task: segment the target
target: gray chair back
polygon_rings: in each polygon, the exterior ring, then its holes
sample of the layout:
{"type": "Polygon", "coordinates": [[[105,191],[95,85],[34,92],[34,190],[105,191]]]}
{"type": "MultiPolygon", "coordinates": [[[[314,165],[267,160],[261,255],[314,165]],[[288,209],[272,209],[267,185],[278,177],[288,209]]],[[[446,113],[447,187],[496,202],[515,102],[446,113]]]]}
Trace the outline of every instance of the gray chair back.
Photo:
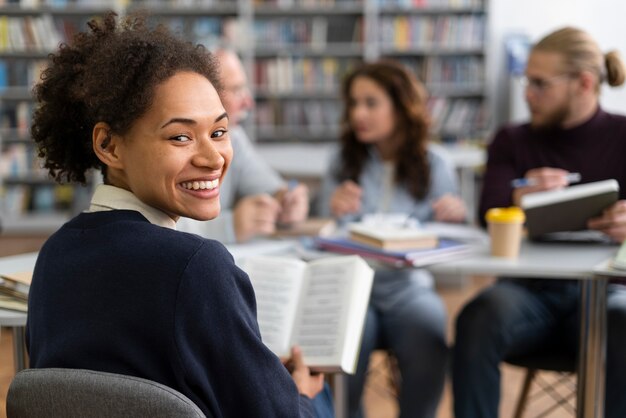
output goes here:
{"type": "Polygon", "coordinates": [[[184,395],[166,386],[149,380],[136,377],[89,370],[53,368],[47,369],[27,369],[19,372],[12,381],[7,396],[7,418],[33,418],[56,417],[77,418],[82,417],[105,418],[139,417],[176,418],[206,418],[200,409],[184,395]]]}

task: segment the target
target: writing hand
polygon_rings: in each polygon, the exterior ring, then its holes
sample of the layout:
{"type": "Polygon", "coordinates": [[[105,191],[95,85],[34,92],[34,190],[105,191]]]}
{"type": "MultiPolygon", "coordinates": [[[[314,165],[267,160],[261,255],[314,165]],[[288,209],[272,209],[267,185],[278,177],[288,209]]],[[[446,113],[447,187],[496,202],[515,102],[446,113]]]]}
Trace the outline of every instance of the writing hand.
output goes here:
{"type": "Polygon", "coordinates": [[[521,201],[521,197],[526,194],[540,191],[553,190],[565,187],[569,185],[568,175],[568,171],[563,169],[547,167],[542,167],[529,170],[525,175],[524,178],[528,180],[529,185],[513,189],[513,204],[519,206],[521,201]]]}
{"type": "Polygon", "coordinates": [[[233,217],[235,233],[237,242],[245,242],[259,235],[269,235],[275,233],[277,219],[281,209],[279,202],[271,196],[264,194],[259,195],[248,196],[238,201],[233,211],[233,217]]]}
{"type": "Polygon", "coordinates": [[[450,194],[445,194],[432,203],[432,208],[434,212],[434,220],[441,222],[463,222],[466,217],[466,206],[464,202],[460,197],[450,194]]]}
{"type": "Polygon", "coordinates": [[[281,204],[281,209],[278,221],[281,224],[287,225],[304,221],[307,217],[309,212],[309,202],[308,187],[303,184],[299,184],[291,189],[283,188],[276,193],[275,197],[281,204]]]}
{"type": "Polygon", "coordinates": [[[604,233],[610,237],[615,241],[620,243],[626,241],[626,200],[621,200],[604,210],[601,216],[589,220],[587,224],[589,229],[598,230],[604,233]]]}
{"type": "Polygon", "coordinates": [[[330,205],[331,207],[331,212],[334,216],[339,217],[360,211],[361,207],[361,200],[362,190],[360,186],[351,180],[346,180],[336,188],[331,197],[330,205]]]}

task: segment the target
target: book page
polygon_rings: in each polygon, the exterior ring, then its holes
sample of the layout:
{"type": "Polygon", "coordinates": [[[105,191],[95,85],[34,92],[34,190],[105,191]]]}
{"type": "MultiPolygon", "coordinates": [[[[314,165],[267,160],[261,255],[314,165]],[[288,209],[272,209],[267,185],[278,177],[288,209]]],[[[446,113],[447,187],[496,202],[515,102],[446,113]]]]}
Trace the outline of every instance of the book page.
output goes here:
{"type": "Polygon", "coordinates": [[[309,263],[307,276],[302,293],[302,301],[294,327],[292,344],[298,344],[302,348],[306,363],[314,370],[327,371],[343,370],[353,374],[360,345],[360,339],[373,276],[373,272],[359,256],[347,256],[345,257],[333,257],[316,260],[309,263]],[[348,348],[348,358],[355,360],[346,364],[344,360],[348,348]],[[347,344],[348,340],[355,340],[351,344],[347,344]]]}
{"type": "Polygon", "coordinates": [[[20,272],[8,274],[0,274],[0,290],[4,290],[9,291],[23,298],[26,298],[29,292],[33,271],[23,271],[25,272],[20,272]]]}
{"type": "Polygon", "coordinates": [[[291,332],[295,318],[300,296],[306,263],[297,259],[284,257],[259,256],[246,259],[243,269],[248,273],[255,292],[257,304],[257,318],[263,342],[279,357],[288,357],[290,353],[290,344],[291,332]]]}
{"type": "Polygon", "coordinates": [[[33,272],[31,269],[30,271],[26,271],[16,272],[8,274],[2,274],[1,276],[4,278],[17,282],[24,284],[28,286],[31,284],[33,272]]]}

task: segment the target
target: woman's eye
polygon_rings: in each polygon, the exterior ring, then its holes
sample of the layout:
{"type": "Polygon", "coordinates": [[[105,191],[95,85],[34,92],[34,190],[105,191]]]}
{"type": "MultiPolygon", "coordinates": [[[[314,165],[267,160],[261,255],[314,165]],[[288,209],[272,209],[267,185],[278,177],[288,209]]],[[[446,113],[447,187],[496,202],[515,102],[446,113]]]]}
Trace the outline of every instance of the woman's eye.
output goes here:
{"type": "Polygon", "coordinates": [[[170,138],[171,139],[178,142],[186,142],[191,140],[191,138],[189,136],[180,134],[182,135],[177,135],[170,138]]]}
{"type": "Polygon", "coordinates": [[[216,131],[215,131],[211,134],[211,138],[219,138],[224,136],[227,132],[227,130],[221,129],[216,131]]]}

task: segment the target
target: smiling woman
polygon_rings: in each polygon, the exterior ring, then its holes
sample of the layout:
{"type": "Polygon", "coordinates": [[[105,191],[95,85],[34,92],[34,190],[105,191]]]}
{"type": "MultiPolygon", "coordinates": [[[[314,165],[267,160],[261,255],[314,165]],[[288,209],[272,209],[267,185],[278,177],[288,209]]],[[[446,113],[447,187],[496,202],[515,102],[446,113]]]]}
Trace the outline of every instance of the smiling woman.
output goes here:
{"type": "Polygon", "coordinates": [[[232,151],[228,134],[228,119],[214,87],[207,78],[197,73],[184,71],[177,73],[156,87],[152,106],[123,134],[111,134],[109,124],[100,121],[95,125],[93,137],[94,149],[99,158],[106,166],[106,182],[110,184],[130,191],[147,204],[162,211],[175,220],[182,216],[202,220],[215,218],[219,213],[219,184],[232,160],[232,151]]]}
{"type": "Polygon", "coordinates": [[[46,168],[55,179],[84,182],[88,169],[100,169],[105,181],[94,193],[89,210],[69,221],[46,242],[39,253],[30,292],[27,338],[31,363],[34,368],[52,367],[81,368],[138,376],[170,386],[193,400],[205,414],[215,416],[313,416],[311,398],[322,389],[323,375],[311,376],[299,350],[293,350],[293,376],[261,342],[255,311],[254,293],[247,275],[235,266],[232,257],[220,243],[175,230],[175,221],[182,216],[203,220],[213,219],[220,213],[219,190],[232,158],[227,115],[220,99],[214,59],[204,48],[179,40],[162,28],[149,29],[140,16],[130,16],[119,24],[114,13],[89,23],[89,32],[81,33],[51,56],[50,64],[34,91],[39,106],[33,117],[32,133],[46,168]]]}

